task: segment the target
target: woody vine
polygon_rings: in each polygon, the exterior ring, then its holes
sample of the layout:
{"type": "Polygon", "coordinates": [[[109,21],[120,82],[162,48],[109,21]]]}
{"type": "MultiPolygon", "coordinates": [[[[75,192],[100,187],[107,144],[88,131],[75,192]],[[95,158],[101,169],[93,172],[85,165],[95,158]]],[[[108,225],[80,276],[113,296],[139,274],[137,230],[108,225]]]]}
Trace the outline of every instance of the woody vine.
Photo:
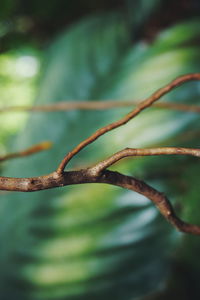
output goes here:
{"type": "MultiPolygon", "coordinates": [[[[37,177],[25,178],[0,177],[0,190],[9,191],[31,192],[36,191],[71,185],[89,183],[100,183],[112,185],[131,190],[143,195],[153,202],[164,217],[174,226],[180,231],[197,235],[200,235],[200,226],[189,224],[181,220],[176,214],[168,198],[163,193],[158,191],[144,182],[133,177],[127,176],[116,171],[111,171],[107,169],[120,160],[127,157],[162,155],[187,155],[200,157],[200,149],[194,148],[172,147],[148,148],[143,148],[139,149],[129,148],[124,149],[116,153],[92,166],[79,170],[69,171],[65,170],[69,161],[83,149],[108,132],[124,125],[130,121],[143,111],[151,106],[163,96],[168,93],[173,89],[189,81],[196,80],[200,80],[200,73],[193,73],[184,75],[177,78],[151,95],[150,97],[141,102],[129,113],[119,120],[103,127],[99,129],[69,152],[63,159],[55,171],[49,174],[37,177]]],[[[51,145],[47,141],[17,153],[13,153],[0,157],[0,161],[17,157],[30,155],[39,151],[48,149],[51,145]]],[[[200,112],[199,107],[171,104],[173,105],[162,105],[164,107],[200,112]]],[[[92,102],[90,107],[82,105],[82,109],[94,109],[92,102]]],[[[59,109],[58,107],[45,108],[47,111],[59,109]]],[[[34,108],[21,107],[21,109],[34,111],[34,108]]],[[[68,107],[61,105],[60,110],[68,107]]],[[[17,110],[17,107],[8,109],[9,110],[17,110]]],[[[40,111],[45,111],[43,106],[40,111]]],[[[2,109],[0,112],[6,111],[6,109],[2,109]]],[[[108,108],[114,107],[111,104],[108,108]]],[[[39,110],[37,107],[35,111],[39,110]]]]}

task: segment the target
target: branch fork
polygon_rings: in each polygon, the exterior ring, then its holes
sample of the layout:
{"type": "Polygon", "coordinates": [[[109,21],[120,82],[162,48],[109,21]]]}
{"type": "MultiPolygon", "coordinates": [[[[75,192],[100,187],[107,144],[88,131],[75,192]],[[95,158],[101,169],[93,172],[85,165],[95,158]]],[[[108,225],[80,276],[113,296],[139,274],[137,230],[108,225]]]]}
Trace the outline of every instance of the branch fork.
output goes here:
{"type": "MultiPolygon", "coordinates": [[[[71,159],[87,146],[108,132],[126,124],[144,110],[151,106],[163,96],[175,88],[186,82],[194,80],[200,80],[200,73],[194,73],[181,76],[174,80],[170,83],[157,91],[148,98],[138,104],[136,108],[119,120],[103,127],[99,129],[86,139],[79,144],[63,158],[56,171],[47,175],[29,178],[22,178],[0,177],[0,190],[13,191],[30,192],[53,188],[76,184],[95,183],[100,183],[112,185],[131,190],[138,193],[142,194],[154,203],[162,215],[175,227],[180,231],[193,234],[200,235],[200,226],[189,224],[179,219],[176,215],[170,202],[164,194],[158,191],[144,182],[133,177],[127,176],[118,172],[110,171],[107,168],[122,159],[128,157],[162,155],[188,155],[196,157],[200,157],[200,149],[194,148],[170,147],[137,149],[131,148],[127,148],[120,151],[91,167],[79,170],[71,171],[64,171],[67,165],[71,159]]],[[[23,155],[15,155],[15,157],[19,156],[23,156],[31,154],[29,148],[28,150],[22,151],[23,155]]],[[[9,158],[13,158],[12,154],[9,158]]]]}

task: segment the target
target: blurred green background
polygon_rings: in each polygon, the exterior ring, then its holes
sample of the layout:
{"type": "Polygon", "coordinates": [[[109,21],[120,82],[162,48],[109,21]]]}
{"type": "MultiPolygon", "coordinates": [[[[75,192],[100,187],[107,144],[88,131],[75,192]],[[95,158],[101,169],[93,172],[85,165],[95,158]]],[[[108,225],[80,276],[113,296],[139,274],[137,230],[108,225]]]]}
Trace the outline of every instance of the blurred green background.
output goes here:
{"type": "MultiPolygon", "coordinates": [[[[199,299],[200,289],[199,285],[200,269],[200,238],[179,233],[161,217],[149,200],[135,193],[107,185],[80,185],[32,193],[0,193],[0,300],[7,300],[91,300],[113,299],[122,300],[199,299]]],[[[173,79],[185,73],[200,72],[200,2],[196,0],[134,0],[97,1],[31,0],[2,0],[0,4],[0,106],[46,104],[66,100],[112,100],[142,99],[173,79]]],[[[30,113],[20,112],[0,113],[0,154],[20,150],[47,139],[54,143],[53,148],[45,152],[1,164],[1,175],[21,177],[26,176],[36,176],[53,171],[66,153],[97,129],[123,116],[130,108],[120,108],[106,111],[78,111],[43,113],[30,113]]],[[[73,159],[69,168],[77,168],[92,164],[125,147],[176,146],[199,147],[200,127],[199,114],[151,108],[125,126],[101,138],[73,159]]],[[[200,225],[199,180],[199,168],[197,159],[185,157],[149,157],[124,160],[111,168],[140,178],[167,194],[175,206],[178,214],[187,221],[200,225]]],[[[162,100],[190,104],[198,104],[200,99],[200,82],[190,82],[170,93],[162,100]]]]}

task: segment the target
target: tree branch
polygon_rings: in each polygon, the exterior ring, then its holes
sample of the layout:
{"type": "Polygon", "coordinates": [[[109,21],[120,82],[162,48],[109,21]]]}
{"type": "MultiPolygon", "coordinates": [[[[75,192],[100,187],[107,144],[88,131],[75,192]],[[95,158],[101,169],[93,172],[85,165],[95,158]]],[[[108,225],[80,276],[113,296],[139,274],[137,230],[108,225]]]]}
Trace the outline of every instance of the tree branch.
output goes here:
{"type": "Polygon", "coordinates": [[[198,226],[186,223],[177,217],[170,202],[164,194],[159,192],[155,189],[144,182],[133,177],[128,176],[115,172],[107,170],[102,171],[99,175],[95,175],[91,169],[84,169],[84,170],[65,172],[61,174],[54,172],[48,175],[30,178],[18,178],[0,177],[0,189],[10,191],[17,191],[30,192],[53,188],[60,187],[77,184],[94,183],[102,183],[120,187],[126,189],[128,189],[143,195],[152,201],[156,206],[160,212],[167,220],[169,222],[181,232],[189,233],[197,235],[200,235],[200,227],[198,226]]]}
{"type": "Polygon", "coordinates": [[[0,156],[0,162],[1,162],[15,158],[23,157],[35,154],[35,153],[43,151],[48,149],[52,147],[52,143],[49,141],[45,141],[38,144],[34,145],[33,146],[22,151],[11,153],[4,155],[0,156]]]}
{"type": "Polygon", "coordinates": [[[141,112],[152,105],[153,103],[157,101],[163,96],[175,88],[179,86],[188,81],[195,80],[200,80],[200,73],[195,73],[193,74],[189,74],[181,76],[177,78],[167,85],[153,93],[150,97],[139,103],[137,107],[121,119],[117,121],[107,125],[99,129],[95,132],[89,137],[76,146],[73,150],[66,155],[58,167],[57,171],[60,175],[63,172],[68,162],[78,153],[85,147],[93,142],[101,136],[108,132],[125,124],[135,117],[141,112]]]}
{"type": "MultiPolygon", "coordinates": [[[[130,107],[134,107],[138,105],[138,101],[134,101],[120,100],[121,101],[109,100],[104,101],[98,100],[92,100],[88,101],[65,101],[59,102],[52,104],[43,105],[29,106],[8,106],[0,108],[0,113],[17,112],[50,112],[78,110],[105,110],[117,108],[130,107]]],[[[151,106],[156,108],[167,109],[182,111],[189,112],[200,113],[200,106],[195,105],[191,105],[180,103],[163,102],[161,103],[156,103],[151,106]]]]}
{"type": "Polygon", "coordinates": [[[130,157],[143,156],[148,156],[169,155],[187,155],[191,156],[200,157],[200,149],[191,148],[173,147],[162,147],[160,148],[141,148],[143,149],[127,148],[122,150],[105,159],[105,160],[100,162],[91,168],[92,169],[94,174],[98,174],[118,161],[124,158],[130,157]]]}
{"type": "MultiPolygon", "coordinates": [[[[158,191],[144,182],[133,177],[128,176],[115,172],[107,170],[107,168],[119,160],[129,156],[165,155],[190,155],[200,157],[200,149],[190,148],[165,147],[161,148],[137,149],[128,148],[120,151],[108,158],[92,167],[76,171],[64,172],[65,167],[70,160],[85,147],[93,142],[98,138],[108,132],[127,123],[129,121],[135,117],[142,111],[150,106],[164,95],[185,82],[193,80],[200,80],[200,73],[190,74],[179,77],[166,86],[160,89],[151,96],[142,102],[133,110],[123,118],[115,122],[101,128],[74,148],[73,150],[66,155],[58,167],[56,171],[47,175],[29,178],[22,178],[0,177],[0,190],[9,191],[13,191],[30,192],[53,188],[77,184],[94,183],[102,183],[117,186],[134,191],[143,195],[153,202],[164,217],[174,226],[180,231],[193,234],[200,235],[200,226],[188,224],[179,219],[176,215],[171,204],[164,194],[158,191]]],[[[33,148],[32,148],[22,152],[20,156],[28,155],[33,153],[33,148]]]]}

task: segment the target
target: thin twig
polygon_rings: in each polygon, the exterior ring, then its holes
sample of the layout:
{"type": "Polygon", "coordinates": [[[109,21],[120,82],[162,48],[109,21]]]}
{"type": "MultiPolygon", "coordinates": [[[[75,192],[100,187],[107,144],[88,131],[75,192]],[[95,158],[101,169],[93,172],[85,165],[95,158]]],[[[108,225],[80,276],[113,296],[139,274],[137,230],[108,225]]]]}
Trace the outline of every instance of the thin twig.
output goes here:
{"type": "Polygon", "coordinates": [[[161,108],[166,109],[170,109],[180,111],[187,112],[200,113],[200,106],[195,105],[191,105],[180,103],[173,103],[167,102],[163,102],[161,103],[157,103],[153,104],[153,107],[161,108]]]}
{"type": "Polygon", "coordinates": [[[137,116],[140,112],[149,107],[163,96],[169,92],[173,89],[179,86],[188,81],[195,80],[200,80],[200,73],[196,73],[192,74],[189,74],[181,76],[174,80],[170,83],[162,88],[158,90],[154,93],[151,96],[140,103],[138,105],[136,108],[119,120],[99,129],[95,132],[89,137],[76,146],[73,150],[66,155],[58,167],[57,171],[60,175],[63,172],[68,162],[78,153],[85,147],[93,142],[101,136],[108,132],[125,124],[132,119],[137,116]]]}
{"type": "Polygon", "coordinates": [[[32,155],[38,152],[46,150],[52,147],[52,142],[48,141],[43,141],[45,142],[42,142],[22,151],[11,153],[1,156],[0,157],[0,162],[1,162],[15,158],[28,156],[31,155],[32,155]]]}
{"type": "MultiPolygon", "coordinates": [[[[52,104],[41,105],[29,106],[6,106],[0,108],[0,113],[19,112],[57,112],[61,111],[80,110],[105,110],[117,108],[130,107],[135,107],[139,102],[135,100],[136,101],[118,100],[120,101],[110,100],[103,101],[99,100],[81,101],[73,101],[65,101],[59,102],[52,104]]],[[[164,102],[158,103],[153,104],[153,107],[164,109],[169,109],[188,112],[200,113],[200,106],[194,105],[190,105],[181,103],[164,102]]]]}
{"type": "Polygon", "coordinates": [[[187,155],[191,156],[200,157],[200,149],[191,148],[175,147],[160,147],[158,148],[140,148],[142,149],[128,148],[124,149],[116,153],[102,161],[97,164],[91,168],[93,170],[94,174],[98,174],[112,165],[118,161],[124,158],[131,157],[144,156],[148,156],[169,155],[187,155]]]}

